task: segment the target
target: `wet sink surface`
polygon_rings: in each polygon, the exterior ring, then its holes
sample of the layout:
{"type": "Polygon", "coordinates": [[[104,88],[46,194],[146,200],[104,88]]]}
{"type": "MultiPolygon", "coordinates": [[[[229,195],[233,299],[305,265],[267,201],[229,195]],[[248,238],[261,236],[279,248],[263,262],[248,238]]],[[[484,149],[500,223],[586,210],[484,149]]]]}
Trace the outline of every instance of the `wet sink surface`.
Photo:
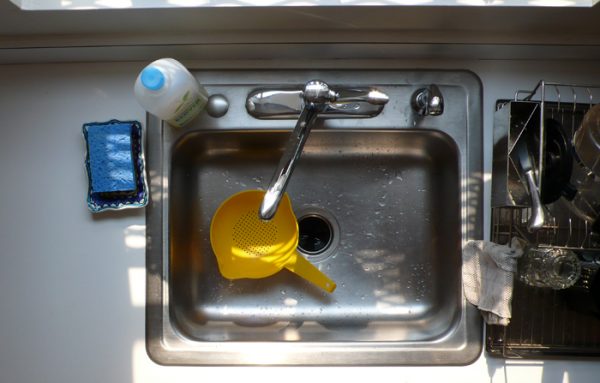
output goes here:
{"type": "MultiPolygon", "coordinates": [[[[393,114],[359,122],[327,120],[311,133],[288,187],[295,214],[301,221],[305,217],[324,222],[317,228],[308,219],[301,228],[305,256],[339,285],[333,295],[322,291],[286,270],[266,279],[229,281],[220,275],[209,240],[211,218],[220,203],[235,192],[250,189],[265,189],[279,160],[293,121],[251,121],[244,127],[219,119],[226,129],[208,118],[186,131],[175,131],[151,119],[147,129],[160,131],[161,142],[149,148],[148,160],[153,201],[148,211],[148,347],[150,355],[161,364],[466,364],[478,356],[481,348],[481,324],[475,310],[464,302],[461,284],[461,246],[468,237],[478,237],[480,181],[475,176],[481,165],[472,157],[481,153],[468,147],[466,138],[481,135],[459,106],[447,108],[445,114],[420,127],[423,121],[401,123],[406,115],[394,118],[393,114]],[[327,245],[320,251],[313,251],[318,244],[327,245]],[[447,128],[450,121],[458,127],[447,128]]],[[[462,86],[442,89],[446,96],[461,95],[464,112],[467,97],[462,86]]],[[[234,93],[239,86],[216,85],[224,92],[234,93]]],[[[397,89],[400,99],[407,91],[404,84],[397,89]]],[[[462,73],[468,85],[474,83],[470,74],[462,73]]],[[[439,74],[430,73],[431,81],[440,83],[439,74]]],[[[387,91],[393,94],[395,89],[389,85],[387,91]]]]}

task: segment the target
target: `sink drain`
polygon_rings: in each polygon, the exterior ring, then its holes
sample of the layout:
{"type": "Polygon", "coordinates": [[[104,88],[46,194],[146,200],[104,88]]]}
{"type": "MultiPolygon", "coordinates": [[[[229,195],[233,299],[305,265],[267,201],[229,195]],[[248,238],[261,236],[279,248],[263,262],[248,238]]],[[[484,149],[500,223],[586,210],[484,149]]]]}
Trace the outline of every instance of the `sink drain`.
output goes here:
{"type": "Polygon", "coordinates": [[[316,255],[325,252],[331,245],[333,238],[333,230],[331,224],[324,217],[314,214],[309,215],[305,215],[298,220],[299,232],[299,242],[298,246],[300,251],[308,255],[316,255]]]}
{"type": "Polygon", "coordinates": [[[300,207],[295,213],[298,218],[299,236],[299,241],[297,250],[313,263],[319,263],[325,261],[338,253],[338,246],[340,242],[340,227],[338,222],[333,214],[327,210],[319,206],[313,205],[305,205],[300,207]]]}

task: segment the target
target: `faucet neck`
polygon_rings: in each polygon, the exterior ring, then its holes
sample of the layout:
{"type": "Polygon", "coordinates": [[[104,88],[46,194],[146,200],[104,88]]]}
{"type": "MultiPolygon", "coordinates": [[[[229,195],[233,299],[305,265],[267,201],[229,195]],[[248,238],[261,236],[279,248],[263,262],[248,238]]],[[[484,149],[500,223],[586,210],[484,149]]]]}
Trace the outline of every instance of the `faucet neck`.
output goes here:
{"type": "Polygon", "coordinates": [[[276,171],[271,181],[261,204],[259,211],[260,218],[264,220],[270,220],[275,214],[286,189],[291,175],[300,156],[311,129],[314,124],[323,105],[319,103],[307,103],[303,109],[294,129],[285,147],[283,156],[281,158],[276,171]]]}

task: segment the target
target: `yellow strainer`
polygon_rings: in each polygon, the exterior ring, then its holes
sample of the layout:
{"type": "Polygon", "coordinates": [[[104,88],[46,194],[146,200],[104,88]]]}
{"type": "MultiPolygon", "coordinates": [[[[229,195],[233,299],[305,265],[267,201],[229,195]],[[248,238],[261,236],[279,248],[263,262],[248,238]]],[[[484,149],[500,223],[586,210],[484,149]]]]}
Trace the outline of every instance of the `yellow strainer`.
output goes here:
{"type": "Polygon", "coordinates": [[[293,272],[330,293],[336,288],[336,284],[301,255],[296,250],[299,238],[297,221],[292,209],[289,197],[285,194],[274,217],[268,221],[260,220],[258,211],[265,192],[257,190],[251,190],[238,193],[230,197],[219,206],[212,219],[210,231],[210,239],[212,248],[217,258],[219,269],[222,275],[228,279],[251,278],[262,278],[270,276],[285,268],[293,272]]]}

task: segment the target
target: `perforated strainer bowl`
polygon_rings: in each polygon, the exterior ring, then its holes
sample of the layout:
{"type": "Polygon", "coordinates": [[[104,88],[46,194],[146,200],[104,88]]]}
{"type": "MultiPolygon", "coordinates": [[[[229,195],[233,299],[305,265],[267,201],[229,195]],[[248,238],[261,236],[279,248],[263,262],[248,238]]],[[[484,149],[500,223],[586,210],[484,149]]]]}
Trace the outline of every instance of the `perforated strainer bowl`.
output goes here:
{"type": "Polygon", "coordinates": [[[274,217],[268,221],[260,220],[258,211],[264,195],[264,191],[251,190],[238,193],[230,197],[219,206],[212,219],[210,231],[211,246],[217,258],[219,269],[222,275],[228,279],[251,278],[262,278],[270,276],[285,268],[329,292],[333,292],[337,285],[296,251],[299,236],[297,220],[293,212],[289,196],[285,194],[274,217]]]}

